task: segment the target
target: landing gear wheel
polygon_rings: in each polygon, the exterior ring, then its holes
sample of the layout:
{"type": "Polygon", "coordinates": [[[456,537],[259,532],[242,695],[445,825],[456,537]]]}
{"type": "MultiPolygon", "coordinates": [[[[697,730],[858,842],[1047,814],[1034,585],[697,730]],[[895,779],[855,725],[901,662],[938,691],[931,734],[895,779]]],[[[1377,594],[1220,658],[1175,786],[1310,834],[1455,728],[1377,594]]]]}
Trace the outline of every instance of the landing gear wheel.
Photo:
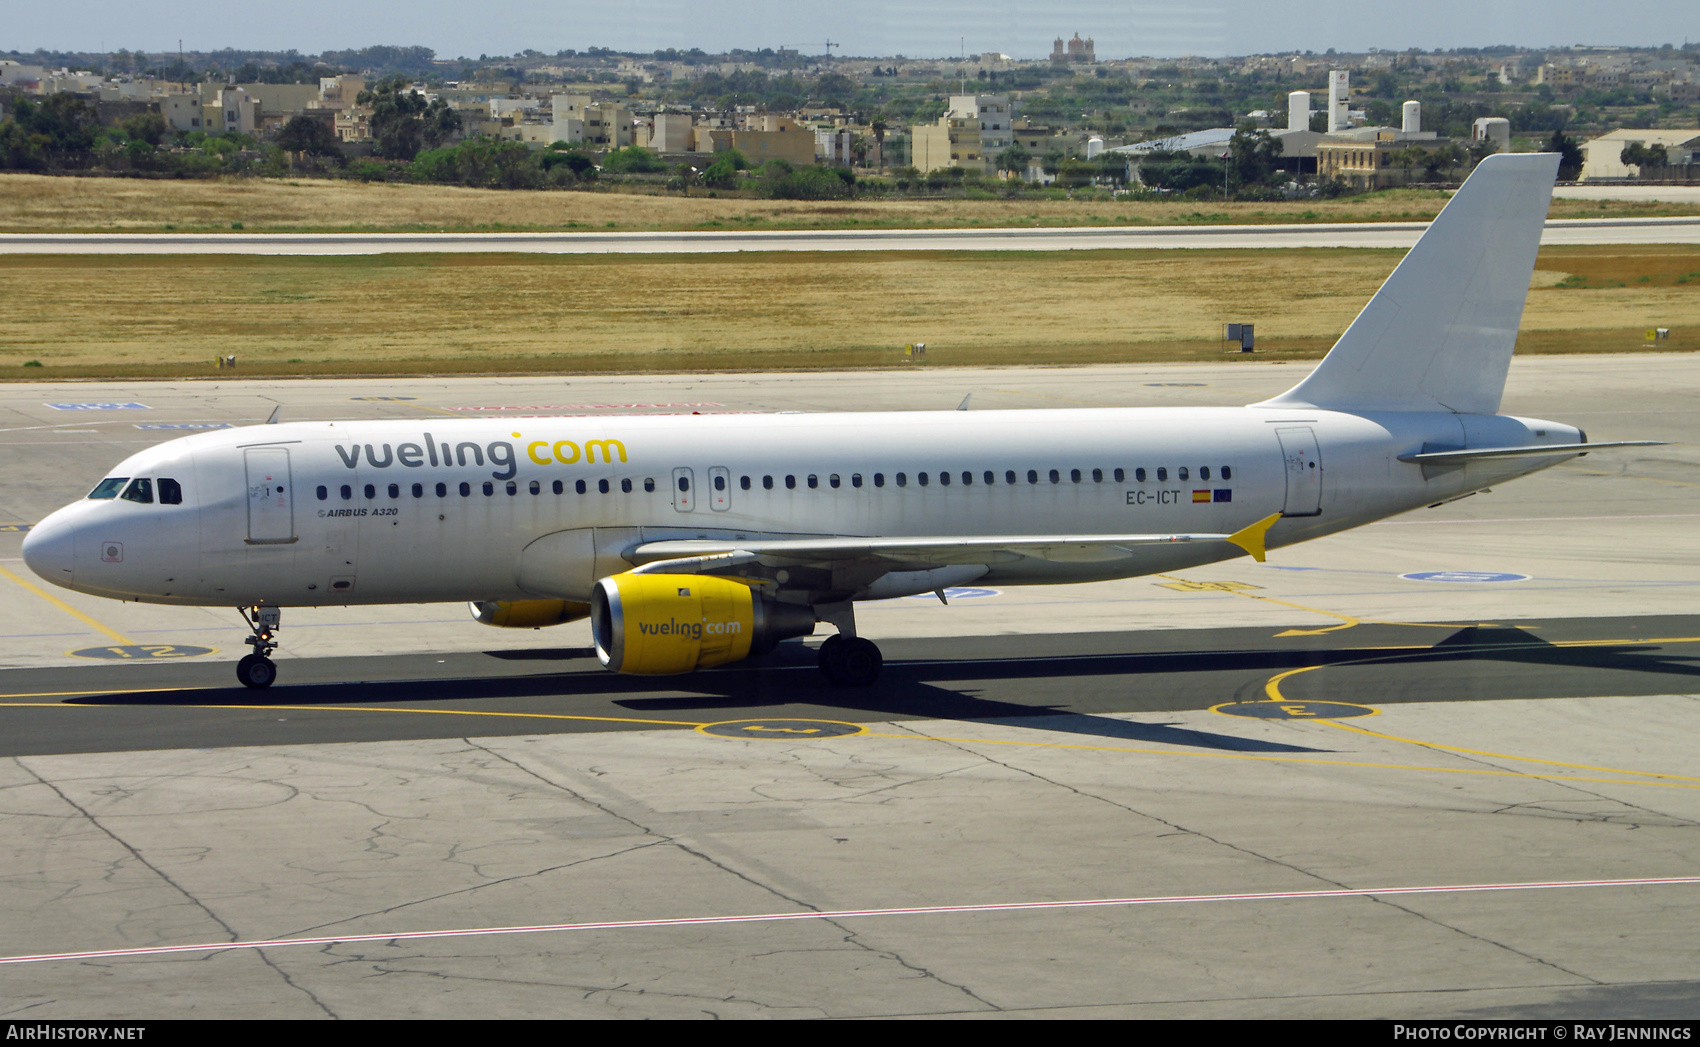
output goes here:
{"type": "Polygon", "coordinates": [[[243,685],[251,689],[262,690],[270,687],[276,679],[277,672],[275,664],[268,658],[255,654],[250,654],[239,660],[236,671],[238,679],[243,685]]]}
{"type": "Polygon", "coordinates": [[[878,678],[883,667],[883,658],[877,646],[871,641],[857,637],[833,636],[820,647],[819,658],[820,668],[830,681],[841,686],[862,687],[870,685],[878,678]]]}

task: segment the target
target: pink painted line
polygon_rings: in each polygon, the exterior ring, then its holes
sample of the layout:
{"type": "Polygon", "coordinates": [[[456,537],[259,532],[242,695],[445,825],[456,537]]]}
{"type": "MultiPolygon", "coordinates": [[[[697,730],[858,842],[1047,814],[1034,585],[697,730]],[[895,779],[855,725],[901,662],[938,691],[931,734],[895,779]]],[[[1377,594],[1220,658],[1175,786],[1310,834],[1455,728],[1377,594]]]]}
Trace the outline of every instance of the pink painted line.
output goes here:
{"type": "Polygon", "coordinates": [[[1595,887],[1627,887],[1700,884],[1700,876],[1502,883],[1143,897],[795,912],[491,927],[276,939],[9,956],[0,957],[0,965],[149,956],[294,946],[344,944],[537,933],[703,926],[805,920],[828,920],[879,917],[983,913],[1226,902],[1378,897],[1406,895],[1538,890],[1595,887]]]}

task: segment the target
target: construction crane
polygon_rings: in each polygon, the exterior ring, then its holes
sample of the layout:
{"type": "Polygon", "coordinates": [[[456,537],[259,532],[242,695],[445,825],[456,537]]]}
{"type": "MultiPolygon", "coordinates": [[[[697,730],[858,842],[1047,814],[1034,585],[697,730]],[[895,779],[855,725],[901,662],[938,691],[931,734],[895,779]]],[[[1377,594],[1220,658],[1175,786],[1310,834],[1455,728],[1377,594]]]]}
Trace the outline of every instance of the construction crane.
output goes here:
{"type": "Polygon", "coordinates": [[[824,55],[829,58],[831,57],[831,49],[836,47],[841,48],[843,44],[826,39],[825,44],[825,48],[824,55]]]}

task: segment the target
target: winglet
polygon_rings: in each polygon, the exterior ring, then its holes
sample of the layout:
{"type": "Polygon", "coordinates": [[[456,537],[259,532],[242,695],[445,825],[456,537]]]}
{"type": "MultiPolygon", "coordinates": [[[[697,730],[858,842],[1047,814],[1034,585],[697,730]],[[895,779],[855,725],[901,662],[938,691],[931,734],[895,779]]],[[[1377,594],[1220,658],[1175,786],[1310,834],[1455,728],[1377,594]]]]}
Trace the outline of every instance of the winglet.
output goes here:
{"type": "Polygon", "coordinates": [[[281,409],[281,403],[273,408],[265,424],[277,424],[279,420],[281,409]]]}
{"type": "Polygon", "coordinates": [[[1283,516],[1277,512],[1228,536],[1227,541],[1243,549],[1260,563],[1265,561],[1265,539],[1267,531],[1283,516]]]}

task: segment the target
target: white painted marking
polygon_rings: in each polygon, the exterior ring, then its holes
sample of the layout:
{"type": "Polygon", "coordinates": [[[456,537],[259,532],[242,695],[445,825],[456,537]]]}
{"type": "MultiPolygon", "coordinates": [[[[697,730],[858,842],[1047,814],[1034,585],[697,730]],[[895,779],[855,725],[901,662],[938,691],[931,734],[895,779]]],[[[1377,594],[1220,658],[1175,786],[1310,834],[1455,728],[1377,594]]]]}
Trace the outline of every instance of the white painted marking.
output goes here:
{"type": "Polygon", "coordinates": [[[808,920],[832,920],[877,917],[939,915],[1228,902],[1384,897],[1410,895],[1523,891],[1599,887],[1637,887],[1700,884],[1700,876],[1622,879],[1549,881],[1322,890],[1140,897],[824,911],[814,911],[490,927],[241,941],[8,956],[0,957],[0,965],[179,954],[310,945],[345,944],[538,933],[703,926],[808,920]]]}

